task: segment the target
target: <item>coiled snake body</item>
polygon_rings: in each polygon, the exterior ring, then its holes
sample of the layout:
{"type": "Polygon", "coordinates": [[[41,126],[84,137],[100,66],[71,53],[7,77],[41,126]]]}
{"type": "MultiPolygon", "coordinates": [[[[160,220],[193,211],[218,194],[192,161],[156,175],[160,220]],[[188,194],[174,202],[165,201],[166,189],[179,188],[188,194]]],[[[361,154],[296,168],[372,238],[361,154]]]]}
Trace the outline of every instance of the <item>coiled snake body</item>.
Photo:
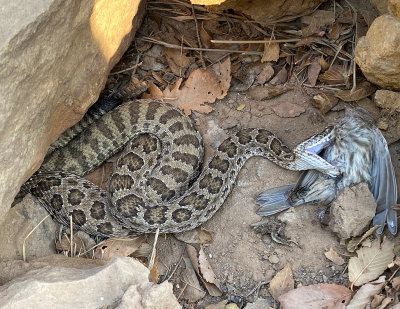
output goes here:
{"type": "Polygon", "coordinates": [[[23,192],[32,194],[59,222],[68,225],[70,215],[75,228],[83,230],[90,234],[105,237],[155,232],[159,228],[160,232],[171,233],[193,229],[209,219],[220,207],[232,189],[236,176],[247,159],[253,156],[262,156],[287,169],[300,170],[315,168],[326,173],[337,174],[336,169],[309,150],[325,142],[331,128],[297,146],[293,152],[274,135],[265,129],[243,129],[223,142],[205,167],[200,172],[203,153],[202,138],[188,117],[170,105],[154,101],[132,101],[119,106],[94,123],[63,147],[57,149],[47,156],[40,170],[31,177],[22,187],[23,192]],[[80,176],[92,170],[108,158],[124,148],[123,152],[116,163],[114,171],[109,180],[107,192],[80,176]]]}

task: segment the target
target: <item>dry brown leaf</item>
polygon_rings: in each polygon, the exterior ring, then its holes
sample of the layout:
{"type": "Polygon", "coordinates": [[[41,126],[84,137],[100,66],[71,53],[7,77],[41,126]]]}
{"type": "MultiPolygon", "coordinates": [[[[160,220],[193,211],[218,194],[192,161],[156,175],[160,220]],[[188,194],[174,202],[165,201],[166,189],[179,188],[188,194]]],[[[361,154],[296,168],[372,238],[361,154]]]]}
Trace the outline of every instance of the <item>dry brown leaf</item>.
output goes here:
{"type": "Polygon", "coordinates": [[[342,65],[332,65],[328,70],[323,73],[319,75],[318,79],[322,82],[324,82],[330,84],[343,84],[345,83],[344,74],[344,69],[342,65]]]}
{"type": "Polygon", "coordinates": [[[346,102],[357,101],[367,97],[374,93],[376,89],[376,87],[370,83],[366,81],[364,81],[356,86],[356,88],[352,93],[351,90],[341,90],[336,92],[335,95],[336,96],[346,102]]]}
{"type": "MultiPolygon", "coordinates": [[[[191,245],[187,244],[186,246],[186,250],[191,261],[194,269],[204,285],[211,296],[221,296],[222,292],[219,287],[215,284],[207,281],[203,277],[202,270],[200,270],[200,263],[199,259],[200,259],[196,249],[191,245]]],[[[211,274],[210,277],[208,272],[207,274],[209,276],[209,280],[212,276],[211,274]]],[[[215,280],[218,282],[217,278],[215,280]]],[[[203,263],[204,265],[204,260],[203,263]]]]}
{"type": "Polygon", "coordinates": [[[202,228],[198,228],[196,229],[179,233],[175,233],[174,235],[177,239],[186,243],[195,244],[208,244],[212,242],[212,236],[210,232],[202,228]]]}
{"type": "Polygon", "coordinates": [[[396,277],[394,278],[390,281],[392,285],[393,289],[397,290],[396,291],[400,290],[400,277],[396,277]]]}
{"type": "Polygon", "coordinates": [[[346,305],[350,300],[352,293],[352,291],[343,286],[332,284],[321,283],[313,285],[307,286],[294,289],[285,294],[281,295],[278,300],[279,300],[282,309],[296,309],[300,308],[317,309],[323,308],[325,309],[342,308],[344,309],[346,305]]]}
{"type": "Polygon", "coordinates": [[[324,71],[328,70],[330,66],[328,62],[327,62],[323,56],[322,55],[319,59],[319,63],[321,67],[322,70],[324,71]]]}
{"type": "Polygon", "coordinates": [[[194,62],[194,58],[186,55],[187,53],[177,49],[165,48],[165,55],[170,68],[173,74],[177,76],[183,76],[185,72],[187,67],[192,63],[194,62]]]}
{"type": "Polygon", "coordinates": [[[202,23],[202,25],[199,30],[200,37],[202,44],[202,46],[206,48],[210,48],[212,43],[211,44],[212,37],[208,31],[204,28],[204,23],[202,23]]]}
{"type": "Polygon", "coordinates": [[[357,252],[357,257],[351,257],[349,263],[348,267],[349,273],[349,279],[352,284],[356,286],[360,286],[367,282],[373,280],[383,273],[387,269],[388,265],[393,261],[394,255],[393,250],[395,245],[389,240],[385,238],[381,245],[379,240],[375,240],[370,248],[366,247],[360,248],[357,252]]]}
{"type": "Polygon", "coordinates": [[[287,81],[288,75],[287,69],[285,64],[282,68],[275,76],[270,82],[270,84],[274,85],[283,84],[287,81]]]}
{"type": "Polygon", "coordinates": [[[202,247],[199,251],[199,268],[203,278],[209,283],[211,283],[215,285],[219,290],[220,288],[220,282],[216,277],[214,271],[213,271],[211,266],[203,249],[202,247]]]}
{"type": "Polygon", "coordinates": [[[199,281],[198,281],[194,267],[189,258],[183,257],[183,259],[185,263],[185,270],[183,274],[183,279],[184,287],[183,285],[184,291],[182,297],[187,300],[191,303],[195,302],[204,297],[205,297],[206,293],[205,292],[200,285],[199,281]]]}
{"type": "Polygon", "coordinates": [[[333,11],[329,10],[315,10],[312,14],[304,16],[300,19],[303,24],[310,24],[315,21],[318,21],[317,25],[321,26],[330,25],[328,24],[333,24],[335,20],[335,14],[333,11]]]}
{"type": "Polygon", "coordinates": [[[164,86],[167,86],[168,84],[159,74],[152,70],[150,70],[151,73],[153,78],[159,83],[164,86]]]}
{"type": "Polygon", "coordinates": [[[94,255],[94,259],[105,260],[110,260],[116,256],[128,256],[132,255],[139,256],[147,256],[150,252],[151,248],[148,244],[144,243],[146,237],[142,236],[134,238],[110,238],[101,243],[96,249],[94,255]]]}
{"type": "Polygon", "coordinates": [[[319,60],[319,58],[314,58],[311,62],[311,64],[309,65],[307,74],[309,82],[311,86],[315,86],[317,80],[320,72],[321,70],[321,66],[319,60]]]}
{"type": "Polygon", "coordinates": [[[381,294],[377,294],[379,295],[374,295],[372,302],[371,300],[371,306],[370,304],[371,309],[376,309],[382,302],[385,298],[385,295],[381,294]]]}
{"type": "Polygon", "coordinates": [[[328,112],[338,103],[339,99],[336,97],[332,95],[325,93],[321,93],[314,96],[311,102],[312,105],[317,108],[324,114],[328,112]]]}
{"type": "Polygon", "coordinates": [[[192,110],[204,113],[208,113],[212,111],[212,107],[208,105],[204,105],[204,103],[214,103],[216,99],[221,99],[225,97],[229,88],[231,79],[230,70],[230,59],[229,57],[221,63],[217,63],[205,69],[196,69],[191,73],[181,90],[179,89],[183,79],[178,80],[174,87],[172,89],[166,88],[163,92],[164,100],[168,101],[171,104],[183,110],[187,115],[191,114],[192,110]]]}
{"type": "MultiPolygon", "coordinates": [[[[71,256],[73,256],[77,255],[86,251],[84,242],[81,238],[75,235],[73,237],[72,243],[73,242],[72,246],[73,252],[71,256]]],[[[70,238],[68,237],[64,234],[61,238],[61,240],[57,240],[55,246],[56,246],[56,250],[60,251],[64,251],[68,253],[70,253],[71,249],[71,245],[70,238]]]]}
{"type": "Polygon", "coordinates": [[[333,263],[337,265],[340,265],[344,264],[345,261],[344,260],[338,253],[331,248],[330,249],[327,253],[326,251],[325,254],[326,258],[333,262],[333,263]]]}
{"type": "Polygon", "coordinates": [[[392,297],[385,297],[379,306],[379,309],[383,309],[388,308],[386,307],[394,301],[394,298],[392,297]]]}
{"type": "Polygon", "coordinates": [[[248,91],[248,95],[253,99],[258,101],[267,100],[273,98],[289,91],[294,89],[288,87],[284,87],[272,85],[269,85],[265,86],[259,86],[253,87],[248,91]]]}
{"type": "Polygon", "coordinates": [[[374,226],[367,231],[361,236],[355,237],[351,239],[350,240],[347,245],[346,247],[348,252],[354,252],[359,245],[366,239],[374,233],[379,227],[380,226],[374,226]]]}
{"type": "Polygon", "coordinates": [[[269,289],[271,294],[276,301],[279,297],[293,289],[294,289],[294,281],[292,271],[290,264],[288,264],[274,276],[270,282],[270,287],[269,289]]]}
{"type": "MultiPolygon", "coordinates": [[[[263,55],[261,60],[262,64],[264,62],[272,61],[276,62],[279,58],[280,50],[279,43],[273,42],[265,42],[264,44],[264,48],[263,55]]],[[[270,38],[265,38],[265,40],[269,40],[269,39],[273,40],[270,38]]]]}
{"type": "Polygon", "coordinates": [[[163,94],[162,92],[153,82],[149,81],[149,85],[148,92],[143,93],[142,95],[142,99],[147,99],[162,100],[163,98],[163,94]]]}
{"type": "Polygon", "coordinates": [[[383,287],[385,283],[385,276],[381,276],[376,280],[372,282],[366,284],[361,287],[355,294],[346,309],[351,309],[366,308],[372,301],[375,295],[379,294],[383,287]]]}
{"type": "Polygon", "coordinates": [[[295,46],[297,47],[304,46],[309,46],[313,43],[319,42],[321,41],[321,37],[320,36],[312,35],[313,36],[308,36],[301,39],[297,42],[296,42],[295,46]]]}
{"type": "Polygon", "coordinates": [[[345,26],[344,24],[337,22],[335,22],[330,28],[327,34],[328,39],[332,41],[334,41],[338,39],[343,30],[343,29],[345,26]]]}

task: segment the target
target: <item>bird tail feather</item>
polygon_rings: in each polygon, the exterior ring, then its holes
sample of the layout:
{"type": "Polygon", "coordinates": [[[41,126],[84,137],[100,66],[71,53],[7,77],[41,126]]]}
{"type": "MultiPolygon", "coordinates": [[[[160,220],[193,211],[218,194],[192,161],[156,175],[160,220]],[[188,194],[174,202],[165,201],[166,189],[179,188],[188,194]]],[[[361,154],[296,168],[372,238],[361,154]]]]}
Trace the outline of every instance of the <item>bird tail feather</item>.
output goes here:
{"type": "Polygon", "coordinates": [[[260,205],[260,207],[257,211],[257,215],[266,216],[272,215],[285,210],[289,209],[291,206],[289,199],[289,195],[291,190],[295,187],[295,183],[290,185],[282,186],[266,190],[257,197],[256,203],[260,205]]]}

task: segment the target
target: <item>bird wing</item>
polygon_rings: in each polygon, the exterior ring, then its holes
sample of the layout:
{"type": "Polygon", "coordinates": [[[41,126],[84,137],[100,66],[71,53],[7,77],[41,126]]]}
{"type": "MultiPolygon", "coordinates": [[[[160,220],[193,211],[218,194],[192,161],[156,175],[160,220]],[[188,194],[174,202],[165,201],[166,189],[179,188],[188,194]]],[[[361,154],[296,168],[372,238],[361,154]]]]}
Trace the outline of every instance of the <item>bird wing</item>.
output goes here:
{"type": "Polygon", "coordinates": [[[377,207],[376,214],[373,221],[374,225],[382,225],[377,231],[380,234],[383,230],[385,222],[386,221],[389,229],[392,234],[396,234],[397,230],[397,212],[391,208],[391,207],[397,203],[397,185],[394,170],[386,141],[377,128],[376,131],[376,146],[374,150],[374,158],[372,168],[372,177],[371,190],[377,202],[377,207]]]}

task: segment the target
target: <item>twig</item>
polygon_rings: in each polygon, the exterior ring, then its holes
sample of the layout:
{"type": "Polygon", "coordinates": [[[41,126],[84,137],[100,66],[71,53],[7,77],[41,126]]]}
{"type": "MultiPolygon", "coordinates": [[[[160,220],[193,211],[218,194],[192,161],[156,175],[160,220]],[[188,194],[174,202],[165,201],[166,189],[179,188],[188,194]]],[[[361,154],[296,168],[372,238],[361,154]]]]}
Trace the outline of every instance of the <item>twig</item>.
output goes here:
{"type": "Polygon", "coordinates": [[[154,39],[150,38],[139,38],[139,40],[142,40],[156,44],[162,45],[169,48],[178,49],[192,50],[197,51],[201,50],[202,51],[219,52],[236,53],[252,55],[262,55],[262,52],[252,51],[228,50],[230,49],[219,49],[199,48],[187,47],[183,47],[173,44],[168,43],[154,39]]]}
{"type": "Polygon", "coordinates": [[[24,239],[22,249],[23,261],[26,262],[26,251],[25,247],[26,241],[30,236],[50,215],[49,213],[48,215],[41,220],[27,235],[24,239]]]}
{"type": "Polygon", "coordinates": [[[345,43],[340,43],[330,64],[329,69],[331,68],[335,61],[342,48],[344,44],[345,43]]]}
{"type": "Polygon", "coordinates": [[[72,216],[69,216],[70,222],[70,248],[71,256],[72,258],[74,253],[73,252],[73,225],[72,216]]]}
{"type": "Polygon", "coordinates": [[[185,283],[185,285],[180,293],[177,298],[177,300],[179,300],[186,288],[189,284],[187,283],[185,283]]]}
{"type": "MultiPolygon", "coordinates": [[[[191,4],[192,13],[195,24],[197,37],[199,48],[202,48],[202,44],[201,42],[199,30],[198,26],[198,22],[195,13],[194,6],[195,5],[191,4]]],[[[206,67],[203,57],[202,52],[200,49],[199,53],[202,64],[203,69],[207,68],[206,67]]]]}
{"type": "Polygon", "coordinates": [[[169,281],[172,277],[174,273],[175,273],[178,267],[183,259],[183,255],[181,255],[180,259],[174,268],[170,275],[166,280],[167,281],[169,281]]]}
{"type": "Polygon", "coordinates": [[[136,68],[142,65],[142,62],[141,62],[139,63],[138,63],[128,68],[115,72],[112,72],[108,75],[114,75],[118,74],[131,70],[136,70],[136,68]]]}
{"type": "Polygon", "coordinates": [[[148,266],[148,269],[152,269],[153,268],[156,254],[156,245],[158,240],[159,232],[159,228],[157,228],[154,239],[153,247],[151,255],[148,266]]]}
{"type": "Polygon", "coordinates": [[[269,282],[262,281],[258,283],[246,296],[246,298],[247,298],[254,293],[257,292],[255,296],[256,300],[258,297],[258,295],[260,290],[262,286],[268,284],[269,282]]]}
{"type": "Polygon", "coordinates": [[[270,39],[264,40],[211,40],[210,42],[214,43],[223,44],[254,44],[273,43],[281,43],[296,42],[300,41],[300,38],[294,38],[292,39],[282,39],[274,40],[270,39]]]}

